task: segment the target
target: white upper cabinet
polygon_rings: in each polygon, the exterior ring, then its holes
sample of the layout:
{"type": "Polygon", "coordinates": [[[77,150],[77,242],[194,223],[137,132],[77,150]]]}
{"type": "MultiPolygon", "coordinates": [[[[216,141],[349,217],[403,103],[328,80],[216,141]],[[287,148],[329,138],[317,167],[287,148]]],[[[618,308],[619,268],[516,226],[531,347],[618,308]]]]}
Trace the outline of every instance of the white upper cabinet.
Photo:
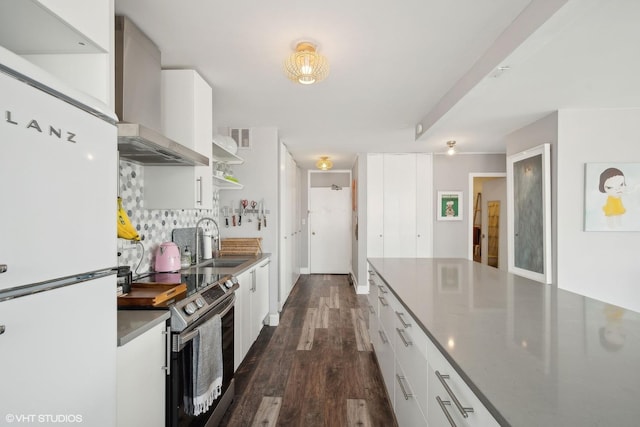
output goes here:
{"type": "Polygon", "coordinates": [[[433,257],[433,186],[432,182],[433,158],[431,154],[416,154],[416,252],[415,257],[433,257]]]}
{"type": "Polygon", "coordinates": [[[432,257],[433,204],[432,175],[432,158],[431,154],[415,153],[386,154],[368,154],[367,159],[367,257],[432,257]]]}
{"type": "Polygon", "coordinates": [[[403,257],[415,257],[416,221],[416,167],[414,154],[385,154],[383,169],[384,180],[383,184],[384,252],[384,256],[403,257]]]}
{"type": "Polygon", "coordinates": [[[114,59],[112,49],[114,30],[113,0],[1,0],[0,5],[0,46],[12,51],[45,70],[70,86],[92,96],[113,107],[114,103],[112,82],[114,74],[114,59]]]}
{"type": "Polygon", "coordinates": [[[382,154],[369,154],[367,158],[367,226],[367,257],[383,257],[384,253],[383,238],[384,226],[383,222],[384,190],[383,186],[384,182],[384,176],[383,171],[384,159],[382,154]]]}
{"type": "MultiPolygon", "coordinates": [[[[212,156],[212,89],[195,70],[162,70],[162,130],[165,136],[209,158],[212,156]]],[[[145,209],[213,209],[213,175],[212,162],[207,166],[186,167],[182,166],[145,166],[145,209]]]]}

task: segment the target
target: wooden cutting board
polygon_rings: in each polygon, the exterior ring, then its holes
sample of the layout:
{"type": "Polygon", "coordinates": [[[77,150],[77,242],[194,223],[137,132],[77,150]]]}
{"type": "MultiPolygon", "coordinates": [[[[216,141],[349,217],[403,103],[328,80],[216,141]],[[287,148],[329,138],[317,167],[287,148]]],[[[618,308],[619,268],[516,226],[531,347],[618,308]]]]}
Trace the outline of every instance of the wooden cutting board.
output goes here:
{"type": "Polygon", "coordinates": [[[149,282],[150,283],[132,283],[130,292],[124,295],[118,297],[118,306],[142,306],[151,307],[159,305],[168,300],[186,292],[187,288],[186,284],[182,283],[173,284],[149,282]]]}
{"type": "Polygon", "coordinates": [[[261,245],[262,237],[257,237],[253,238],[227,238],[222,240],[220,254],[221,256],[230,255],[251,255],[253,256],[258,255],[262,252],[261,245]]]}

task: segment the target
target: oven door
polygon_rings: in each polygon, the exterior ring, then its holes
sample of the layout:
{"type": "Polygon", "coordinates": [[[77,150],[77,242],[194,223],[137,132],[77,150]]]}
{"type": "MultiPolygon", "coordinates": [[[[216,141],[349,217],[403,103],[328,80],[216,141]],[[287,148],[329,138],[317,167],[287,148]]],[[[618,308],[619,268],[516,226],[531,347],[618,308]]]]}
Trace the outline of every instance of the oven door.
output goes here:
{"type": "Polygon", "coordinates": [[[234,309],[235,295],[232,295],[211,310],[191,326],[180,333],[175,333],[173,337],[173,346],[171,356],[171,369],[167,385],[167,427],[186,427],[217,426],[234,397],[233,377],[234,349],[234,309]],[[221,394],[206,412],[194,417],[184,412],[184,377],[192,374],[188,370],[190,365],[189,361],[192,353],[192,345],[193,339],[198,333],[198,327],[218,313],[221,317],[223,373],[223,378],[221,394]]]}

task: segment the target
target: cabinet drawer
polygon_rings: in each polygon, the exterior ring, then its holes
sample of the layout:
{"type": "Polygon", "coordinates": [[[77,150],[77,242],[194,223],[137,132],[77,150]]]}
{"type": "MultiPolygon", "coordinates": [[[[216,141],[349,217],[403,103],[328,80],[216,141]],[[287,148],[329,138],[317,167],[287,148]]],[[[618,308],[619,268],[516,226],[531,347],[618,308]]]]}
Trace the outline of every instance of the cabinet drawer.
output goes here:
{"type": "Polygon", "coordinates": [[[369,304],[373,307],[375,311],[375,315],[378,316],[379,314],[379,302],[378,298],[379,292],[377,283],[375,279],[376,276],[374,270],[369,270],[369,291],[368,298],[369,304]]]}
{"type": "Polygon", "coordinates": [[[416,391],[411,380],[415,377],[408,378],[400,365],[396,362],[395,387],[395,395],[394,408],[399,427],[413,427],[428,426],[427,420],[416,399],[416,391]]]}
{"type": "Polygon", "coordinates": [[[395,304],[395,299],[390,292],[385,294],[379,294],[378,298],[379,304],[379,317],[380,323],[388,333],[390,342],[392,346],[394,346],[395,338],[395,315],[394,308],[395,304]]]}
{"type": "Polygon", "coordinates": [[[418,328],[413,325],[406,328],[402,328],[402,323],[398,321],[395,331],[396,335],[395,340],[395,353],[397,362],[402,369],[408,382],[412,385],[414,399],[420,407],[426,414],[429,405],[428,388],[428,362],[426,357],[427,341],[426,335],[418,328]]]}
{"type": "Polygon", "coordinates": [[[387,334],[383,328],[379,327],[372,337],[372,341],[378,362],[386,388],[390,402],[394,402],[395,361],[395,357],[391,343],[387,334]]]}
{"type": "Polygon", "coordinates": [[[449,427],[451,424],[447,416],[458,426],[472,426],[487,427],[500,426],[497,422],[476,396],[443,356],[433,343],[428,341],[429,373],[428,371],[429,403],[427,410],[429,421],[431,427],[449,427]],[[456,405],[456,398],[460,406],[456,405]]]}
{"type": "Polygon", "coordinates": [[[368,315],[368,331],[371,342],[373,344],[375,339],[375,335],[378,333],[379,325],[379,321],[377,315],[376,315],[372,306],[369,304],[367,308],[369,312],[368,315]]]}

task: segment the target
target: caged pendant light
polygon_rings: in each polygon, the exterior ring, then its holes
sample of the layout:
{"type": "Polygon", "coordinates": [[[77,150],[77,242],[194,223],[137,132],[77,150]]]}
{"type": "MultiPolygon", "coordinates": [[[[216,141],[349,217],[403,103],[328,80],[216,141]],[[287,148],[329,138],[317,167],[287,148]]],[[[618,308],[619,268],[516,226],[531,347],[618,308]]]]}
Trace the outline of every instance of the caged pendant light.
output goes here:
{"type": "Polygon", "coordinates": [[[447,154],[449,155],[453,155],[457,152],[455,147],[456,143],[456,141],[447,141],[447,143],[446,143],[448,147],[447,154]]]}
{"type": "Polygon", "coordinates": [[[316,167],[321,170],[325,171],[331,169],[333,166],[333,162],[326,156],[321,156],[319,160],[316,163],[316,167]]]}
{"type": "Polygon", "coordinates": [[[329,74],[329,65],[326,57],[317,53],[315,44],[305,41],[297,43],[296,51],[289,56],[285,61],[284,68],[288,78],[295,82],[307,85],[323,80],[329,74]]]}

